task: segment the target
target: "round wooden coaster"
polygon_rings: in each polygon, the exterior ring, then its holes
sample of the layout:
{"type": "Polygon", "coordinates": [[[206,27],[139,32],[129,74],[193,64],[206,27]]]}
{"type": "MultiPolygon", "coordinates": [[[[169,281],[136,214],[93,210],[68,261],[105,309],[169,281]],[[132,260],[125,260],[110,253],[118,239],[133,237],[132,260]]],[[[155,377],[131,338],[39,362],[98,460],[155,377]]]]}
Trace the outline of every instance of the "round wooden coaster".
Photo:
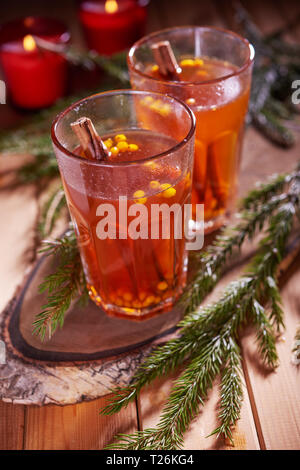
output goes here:
{"type": "Polygon", "coordinates": [[[115,385],[123,385],[129,382],[137,366],[153,346],[175,333],[177,324],[181,316],[179,308],[144,321],[139,322],[109,317],[104,311],[91,302],[83,309],[75,305],[70,308],[63,328],[57,331],[53,337],[43,342],[32,334],[32,324],[36,314],[40,312],[45,301],[45,295],[38,292],[38,286],[45,275],[49,273],[53,267],[49,258],[43,257],[36,263],[28,277],[10,302],[1,316],[0,335],[6,346],[6,364],[0,366],[0,395],[3,400],[26,404],[44,404],[48,403],[69,404],[92,399],[107,394],[115,385]]]}

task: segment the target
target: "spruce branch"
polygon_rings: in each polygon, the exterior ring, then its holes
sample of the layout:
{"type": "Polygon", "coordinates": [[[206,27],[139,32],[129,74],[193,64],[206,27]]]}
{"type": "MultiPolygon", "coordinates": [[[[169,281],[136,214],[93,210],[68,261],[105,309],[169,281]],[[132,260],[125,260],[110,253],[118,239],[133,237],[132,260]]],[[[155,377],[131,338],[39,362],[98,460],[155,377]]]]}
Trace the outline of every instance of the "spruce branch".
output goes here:
{"type": "Polygon", "coordinates": [[[33,324],[33,333],[40,336],[43,341],[47,332],[50,338],[58,326],[62,327],[64,322],[65,315],[73,301],[78,300],[83,296],[87,298],[87,290],[79,253],[74,232],[69,230],[61,239],[44,242],[44,248],[40,251],[59,260],[55,273],[48,275],[39,287],[40,294],[48,290],[47,302],[43,305],[42,310],[37,316],[33,324]]]}
{"type": "MultiPolygon", "coordinates": [[[[126,449],[162,449],[181,448],[183,441],[183,435],[200,406],[204,405],[207,394],[216,376],[221,373],[222,385],[221,411],[219,415],[220,425],[213,433],[222,435],[232,439],[232,428],[239,416],[241,403],[241,378],[239,373],[240,359],[234,346],[237,342],[240,327],[247,322],[253,323],[256,329],[258,349],[264,365],[273,369],[279,364],[275,343],[276,339],[270,318],[274,318],[275,312],[269,314],[268,309],[262,306],[261,301],[265,299],[265,286],[268,282],[272,306],[280,301],[278,289],[274,289],[273,280],[276,284],[276,273],[283,257],[288,238],[291,231],[295,214],[300,207],[299,174],[297,180],[293,182],[285,196],[276,207],[276,212],[271,215],[264,239],[260,242],[259,249],[245,275],[238,280],[231,282],[219,300],[187,315],[179,324],[179,337],[154,350],[134,375],[131,384],[124,389],[118,389],[117,394],[101,412],[110,414],[119,410],[135,397],[143,385],[159,376],[174,364],[186,360],[186,369],[175,383],[163,411],[159,422],[156,428],[129,435],[116,436],[121,442],[114,443],[111,448],[126,449]],[[166,362],[163,352],[170,354],[172,349],[173,358],[168,357],[166,362]],[[147,375],[148,367],[152,362],[152,368],[147,375]],[[228,356],[232,362],[228,365],[228,356]],[[185,347],[182,352],[180,345],[185,347]]],[[[275,322],[278,328],[283,322],[281,314],[275,322]]]]}
{"type": "Polygon", "coordinates": [[[270,36],[264,36],[252,20],[245,8],[238,2],[236,2],[236,15],[237,24],[242,33],[250,42],[254,46],[255,52],[255,61],[253,71],[253,75],[248,120],[266,137],[275,143],[285,148],[292,146],[295,141],[294,135],[290,131],[286,125],[285,120],[295,118],[297,112],[297,108],[291,104],[291,87],[292,83],[299,75],[300,66],[299,55],[299,45],[287,43],[283,38],[283,31],[279,30],[270,36]]]}
{"type": "Polygon", "coordinates": [[[41,238],[46,237],[50,235],[57,220],[60,216],[63,209],[66,205],[65,193],[64,193],[63,189],[60,185],[59,188],[54,191],[50,196],[45,203],[43,208],[39,225],[39,231],[41,238]]]}
{"type": "Polygon", "coordinates": [[[242,308],[233,315],[220,327],[216,330],[211,330],[201,334],[198,343],[199,349],[197,354],[190,361],[185,370],[175,382],[172,388],[170,395],[162,412],[160,420],[156,428],[151,430],[149,429],[132,435],[118,436],[119,442],[107,447],[110,449],[119,449],[123,450],[136,449],[144,450],[156,449],[165,450],[181,448],[183,444],[183,436],[193,418],[196,416],[199,406],[203,406],[207,396],[208,392],[212,387],[215,379],[221,370],[230,346],[232,332],[236,331],[240,323],[244,320],[245,312],[242,308]]]}
{"type": "Polygon", "coordinates": [[[254,206],[252,203],[253,193],[250,193],[242,204],[247,207],[253,205],[252,210],[245,210],[240,213],[241,222],[235,226],[224,228],[204,253],[195,254],[194,256],[202,267],[194,277],[192,282],[186,290],[180,302],[185,306],[185,313],[192,311],[198,306],[215,285],[219,279],[226,262],[232,254],[234,250],[239,250],[246,239],[252,239],[257,231],[262,229],[264,225],[270,218],[279,206],[289,199],[289,195],[284,193],[270,197],[274,192],[275,187],[281,186],[291,180],[292,175],[278,177],[277,184],[268,184],[263,189],[257,190],[257,200],[254,206]],[[269,196],[271,200],[266,200],[269,196]],[[259,205],[259,201],[264,203],[259,205]]]}
{"type": "Polygon", "coordinates": [[[268,182],[263,184],[258,182],[255,189],[249,191],[247,195],[243,200],[241,205],[243,209],[247,210],[250,209],[256,209],[260,204],[264,203],[273,196],[277,194],[282,193],[285,188],[285,186],[291,182],[293,178],[297,177],[298,171],[298,167],[296,171],[289,174],[284,174],[274,175],[270,177],[268,182]]]}
{"type": "Polygon", "coordinates": [[[128,74],[126,67],[126,54],[122,53],[116,54],[109,58],[98,55],[93,52],[82,52],[73,47],[65,52],[67,60],[72,63],[87,69],[89,68],[100,67],[105,71],[106,75],[97,88],[87,90],[83,90],[75,95],[74,94],[60,99],[52,106],[36,113],[31,117],[22,122],[20,127],[0,132],[0,153],[21,154],[29,154],[34,157],[34,161],[24,165],[17,173],[20,183],[38,183],[43,179],[51,180],[54,177],[59,175],[57,163],[53,152],[49,130],[52,122],[55,116],[64,109],[73,103],[87,96],[101,91],[105,91],[115,88],[123,88],[129,85],[128,74]]]}
{"type": "Polygon", "coordinates": [[[242,360],[239,347],[234,339],[230,337],[226,358],[221,374],[220,399],[220,409],[218,417],[221,424],[210,434],[212,435],[216,434],[217,436],[221,435],[230,440],[232,444],[234,444],[232,432],[232,429],[240,417],[242,401],[243,401],[243,386],[241,376],[242,370],[242,366],[241,364],[242,360]]]}
{"type": "Polygon", "coordinates": [[[293,355],[292,357],[292,361],[294,365],[299,366],[300,364],[300,325],[298,325],[295,336],[294,341],[294,343],[292,351],[293,355]]]}

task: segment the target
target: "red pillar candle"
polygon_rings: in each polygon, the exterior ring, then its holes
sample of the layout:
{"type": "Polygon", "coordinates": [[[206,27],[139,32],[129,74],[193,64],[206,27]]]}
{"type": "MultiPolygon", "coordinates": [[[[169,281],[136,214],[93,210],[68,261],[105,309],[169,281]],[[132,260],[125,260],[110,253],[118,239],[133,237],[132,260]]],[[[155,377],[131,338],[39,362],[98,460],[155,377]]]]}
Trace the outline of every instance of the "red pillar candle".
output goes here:
{"type": "Polygon", "coordinates": [[[37,17],[28,17],[5,25],[0,28],[0,59],[4,74],[5,81],[13,103],[21,108],[34,109],[45,107],[52,104],[64,94],[67,74],[67,63],[65,59],[58,54],[53,52],[39,49],[36,44],[34,37],[39,37],[54,43],[66,43],[69,39],[69,34],[63,24],[57,20],[37,17]]]}
{"type": "Polygon", "coordinates": [[[144,35],[146,19],[146,5],[149,0],[84,0],[80,2],[79,12],[79,16],[89,48],[101,54],[108,55],[127,49],[139,38],[144,35]]]}

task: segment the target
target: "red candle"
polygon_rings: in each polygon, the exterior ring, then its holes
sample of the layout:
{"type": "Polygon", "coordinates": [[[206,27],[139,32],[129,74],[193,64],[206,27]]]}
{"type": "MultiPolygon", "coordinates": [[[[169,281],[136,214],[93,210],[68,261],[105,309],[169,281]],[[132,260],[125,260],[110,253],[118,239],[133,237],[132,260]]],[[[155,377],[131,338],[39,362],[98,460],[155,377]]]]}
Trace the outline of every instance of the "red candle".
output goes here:
{"type": "Polygon", "coordinates": [[[84,0],[80,3],[79,14],[87,42],[89,48],[98,52],[99,54],[110,55],[128,48],[140,37],[144,35],[146,19],[146,8],[147,0],[84,0]]]}
{"type": "Polygon", "coordinates": [[[3,69],[5,79],[11,98],[15,105],[28,109],[33,109],[45,107],[52,104],[64,94],[67,75],[67,62],[63,57],[56,53],[49,51],[39,49],[36,44],[34,37],[39,37],[54,43],[66,43],[69,39],[69,34],[63,24],[56,20],[37,17],[29,17],[9,23],[0,28],[0,58],[3,69]]]}

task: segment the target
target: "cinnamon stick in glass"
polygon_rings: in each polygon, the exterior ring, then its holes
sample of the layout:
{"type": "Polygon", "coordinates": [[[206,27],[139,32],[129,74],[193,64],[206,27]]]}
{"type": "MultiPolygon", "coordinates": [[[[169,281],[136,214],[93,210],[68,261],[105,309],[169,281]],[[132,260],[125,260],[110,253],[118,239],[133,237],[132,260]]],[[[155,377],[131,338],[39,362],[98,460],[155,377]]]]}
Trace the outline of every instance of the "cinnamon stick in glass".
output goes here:
{"type": "Polygon", "coordinates": [[[159,72],[164,76],[169,77],[176,79],[181,71],[179,64],[177,62],[176,58],[169,42],[170,41],[161,41],[152,45],[151,48],[155,61],[159,68],[159,72]]]}
{"type": "Polygon", "coordinates": [[[108,158],[109,154],[109,150],[108,150],[98,134],[90,118],[84,117],[80,117],[76,122],[71,123],[71,127],[78,139],[80,143],[81,148],[88,158],[96,160],[100,160],[108,158]]]}

